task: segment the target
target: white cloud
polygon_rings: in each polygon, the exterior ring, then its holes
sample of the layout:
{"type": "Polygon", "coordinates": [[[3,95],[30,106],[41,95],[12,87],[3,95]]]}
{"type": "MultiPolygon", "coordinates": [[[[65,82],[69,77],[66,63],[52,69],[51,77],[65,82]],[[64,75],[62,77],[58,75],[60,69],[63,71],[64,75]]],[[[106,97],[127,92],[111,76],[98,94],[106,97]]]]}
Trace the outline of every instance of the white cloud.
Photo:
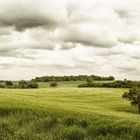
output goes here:
{"type": "Polygon", "coordinates": [[[106,1],[102,0],[94,0],[96,1],[88,0],[60,0],[62,1],[54,0],[13,0],[12,2],[9,0],[0,1],[0,72],[0,79],[21,79],[22,75],[26,75],[22,78],[31,78],[35,76],[50,74],[59,75],[64,74],[68,75],[75,74],[83,74],[112,75],[117,76],[117,78],[122,78],[139,79],[140,69],[139,63],[140,61],[140,27],[139,29],[140,21],[140,0],[129,0],[125,1],[117,0],[110,0],[106,1]],[[7,67],[10,71],[7,76],[6,72],[7,67]]]}

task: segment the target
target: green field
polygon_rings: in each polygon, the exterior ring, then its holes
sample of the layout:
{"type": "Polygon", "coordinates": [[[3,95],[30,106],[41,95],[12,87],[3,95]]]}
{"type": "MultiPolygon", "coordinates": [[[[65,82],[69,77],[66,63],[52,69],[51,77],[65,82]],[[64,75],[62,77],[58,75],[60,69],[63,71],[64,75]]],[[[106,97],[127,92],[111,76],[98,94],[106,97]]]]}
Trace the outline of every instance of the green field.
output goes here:
{"type": "MultiPolygon", "coordinates": [[[[85,83],[87,82],[85,81],[64,81],[60,82],[57,82],[59,87],[78,87],[78,85],[85,83]]],[[[49,83],[50,82],[38,82],[39,87],[42,88],[48,88],[50,86],[49,83]]],[[[97,83],[100,82],[114,82],[112,81],[93,81],[97,83]]]]}
{"type": "MultiPolygon", "coordinates": [[[[130,106],[129,102],[121,98],[123,92],[129,89],[122,89],[100,88],[78,88],[72,84],[60,84],[64,85],[56,88],[25,89],[0,89],[0,140],[140,140],[140,117],[137,113],[137,108],[130,106]]],[[[47,86],[41,83],[42,87],[47,86]]]]}
{"type": "MultiPolygon", "coordinates": [[[[58,86],[61,87],[76,87],[80,84],[84,83],[84,81],[66,81],[62,82],[58,82],[58,86]]],[[[47,87],[48,89],[49,85],[50,87],[49,82],[38,82],[39,87],[42,88],[46,88],[47,87]]]]}

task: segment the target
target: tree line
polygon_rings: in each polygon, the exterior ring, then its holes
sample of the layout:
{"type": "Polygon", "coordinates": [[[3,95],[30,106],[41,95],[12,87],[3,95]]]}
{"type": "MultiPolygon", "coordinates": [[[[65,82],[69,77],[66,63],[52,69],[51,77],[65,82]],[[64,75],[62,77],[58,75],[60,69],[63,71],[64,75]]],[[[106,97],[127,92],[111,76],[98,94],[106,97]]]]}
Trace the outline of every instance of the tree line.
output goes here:
{"type": "Polygon", "coordinates": [[[100,81],[112,81],[116,79],[112,76],[104,77],[93,75],[87,76],[89,75],[80,75],[76,76],[70,75],[72,76],[49,76],[35,77],[37,78],[31,80],[38,82],[52,82],[56,81],[54,82],[69,81],[84,81],[90,78],[90,79],[100,81]]]}
{"type": "Polygon", "coordinates": [[[117,80],[112,82],[95,82],[91,80],[87,79],[89,80],[86,80],[86,82],[82,84],[81,84],[77,86],[81,88],[84,87],[100,87],[115,88],[131,88],[135,86],[140,87],[140,82],[133,81],[127,80],[126,79],[122,81],[121,80],[117,80]]]}
{"type": "Polygon", "coordinates": [[[0,83],[0,88],[15,88],[24,89],[37,88],[39,87],[37,83],[38,82],[32,81],[26,81],[22,80],[17,82],[7,81],[2,81],[2,83],[0,83]]]}

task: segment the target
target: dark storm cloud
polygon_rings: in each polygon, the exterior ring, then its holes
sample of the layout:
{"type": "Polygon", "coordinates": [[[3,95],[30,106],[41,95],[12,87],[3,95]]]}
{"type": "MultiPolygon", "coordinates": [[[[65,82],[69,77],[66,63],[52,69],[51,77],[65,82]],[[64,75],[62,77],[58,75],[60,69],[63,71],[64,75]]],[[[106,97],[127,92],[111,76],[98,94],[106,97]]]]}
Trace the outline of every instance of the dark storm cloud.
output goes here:
{"type": "Polygon", "coordinates": [[[0,18],[0,25],[5,27],[6,26],[11,26],[15,27],[16,30],[21,31],[22,31],[28,28],[33,28],[41,26],[44,26],[44,28],[52,28],[56,26],[57,24],[56,22],[50,19],[49,21],[49,19],[45,19],[40,17],[33,17],[35,18],[31,17],[19,18],[13,19],[15,18],[11,19],[10,20],[7,16],[8,19],[6,19],[0,18]]]}
{"type": "Polygon", "coordinates": [[[16,30],[20,31],[24,30],[28,28],[33,28],[37,27],[42,26],[47,29],[56,27],[58,25],[57,21],[56,21],[50,17],[45,17],[47,16],[40,13],[36,13],[36,11],[30,11],[30,10],[27,12],[23,10],[18,11],[18,8],[17,11],[11,11],[9,10],[2,14],[0,12],[0,26],[6,27],[6,26],[10,27],[9,26],[15,27],[16,30]],[[11,13],[12,12],[12,15],[8,13],[11,13]]]}
{"type": "MultiPolygon", "coordinates": [[[[51,13],[51,5],[49,1],[45,1],[43,0],[39,2],[38,0],[26,0],[22,1],[18,0],[14,0],[11,4],[11,1],[7,0],[0,2],[0,26],[4,26],[4,27],[8,26],[12,26],[15,27],[16,30],[20,31],[24,30],[28,28],[33,28],[37,27],[42,26],[48,29],[56,27],[59,23],[58,24],[59,20],[56,14],[51,14],[55,12],[53,10],[51,13]]],[[[61,17],[60,18],[61,20],[61,17]]]]}

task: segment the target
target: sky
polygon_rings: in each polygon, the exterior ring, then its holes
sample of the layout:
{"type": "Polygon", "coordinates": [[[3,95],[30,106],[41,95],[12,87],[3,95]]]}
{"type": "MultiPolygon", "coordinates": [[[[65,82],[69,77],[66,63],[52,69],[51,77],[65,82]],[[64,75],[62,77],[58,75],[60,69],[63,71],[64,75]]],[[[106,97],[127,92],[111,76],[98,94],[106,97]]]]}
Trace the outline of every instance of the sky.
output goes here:
{"type": "Polygon", "coordinates": [[[78,75],[85,74],[89,75],[93,74],[103,76],[108,76],[112,75],[119,79],[140,80],[140,0],[96,0],[22,0],[0,0],[0,79],[7,80],[31,79],[37,76],[50,75],[78,75]]]}

